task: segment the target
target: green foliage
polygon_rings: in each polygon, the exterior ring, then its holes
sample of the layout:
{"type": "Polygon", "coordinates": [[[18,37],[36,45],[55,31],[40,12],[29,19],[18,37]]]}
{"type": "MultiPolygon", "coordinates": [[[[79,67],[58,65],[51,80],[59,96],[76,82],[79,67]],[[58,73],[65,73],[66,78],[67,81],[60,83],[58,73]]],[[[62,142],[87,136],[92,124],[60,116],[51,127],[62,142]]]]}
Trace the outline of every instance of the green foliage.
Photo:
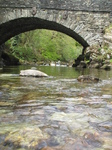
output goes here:
{"type": "Polygon", "coordinates": [[[110,33],[112,30],[112,23],[105,29],[105,33],[110,33]]]}
{"type": "Polygon", "coordinates": [[[101,52],[101,48],[98,48],[98,52],[101,52]]]}
{"type": "Polygon", "coordinates": [[[90,61],[91,60],[86,60],[86,64],[88,64],[90,61]]]}
{"type": "Polygon", "coordinates": [[[57,61],[59,60],[64,61],[68,61],[66,62],[72,61],[76,58],[81,54],[82,48],[80,44],[78,43],[73,39],[64,34],[58,32],[46,30],[33,30],[35,31],[26,32],[16,36],[7,41],[6,44],[10,49],[10,51],[13,55],[22,60],[33,61],[37,62],[38,61],[57,61]]]}
{"type": "Polygon", "coordinates": [[[110,59],[110,63],[112,63],[112,59],[110,59]]]}

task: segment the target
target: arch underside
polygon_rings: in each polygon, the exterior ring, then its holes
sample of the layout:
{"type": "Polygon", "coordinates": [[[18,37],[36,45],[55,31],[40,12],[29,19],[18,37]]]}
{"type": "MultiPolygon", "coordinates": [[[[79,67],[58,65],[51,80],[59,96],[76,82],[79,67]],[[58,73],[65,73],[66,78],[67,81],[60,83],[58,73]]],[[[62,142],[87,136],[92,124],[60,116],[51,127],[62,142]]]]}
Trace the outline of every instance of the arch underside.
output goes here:
{"type": "Polygon", "coordinates": [[[9,21],[9,22],[4,23],[0,25],[0,45],[6,42],[7,40],[16,35],[27,31],[38,29],[45,29],[58,31],[63,33],[71,37],[81,44],[84,48],[88,47],[89,46],[88,44],[82,37],[72,30],[62,25],[55,22],[42,19],[38,18],[31,17],[29,18],[21,18],[9,21]]]}

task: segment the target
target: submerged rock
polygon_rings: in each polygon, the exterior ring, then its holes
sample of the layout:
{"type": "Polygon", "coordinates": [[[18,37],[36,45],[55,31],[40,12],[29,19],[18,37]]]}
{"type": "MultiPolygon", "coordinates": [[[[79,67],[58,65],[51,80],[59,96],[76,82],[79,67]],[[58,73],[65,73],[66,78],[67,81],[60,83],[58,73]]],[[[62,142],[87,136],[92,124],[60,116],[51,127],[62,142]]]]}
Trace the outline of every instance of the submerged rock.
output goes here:
{"type": "Polygon", "coordinates": [[[31,127],[26,127],[19,130],[13,131],[15,132],[10,132],[8,136],[5,139],[5,143],[3,144],[8,145],[18,148],[17,147],[34,149],[38,146],[40,140],[43,140],[48,138],[49,136],[45,133],[43,133],[38,127],[34,127],[35,126],[31,127]]]}
{"type": "Polygon", "coordinates": [[[76,79],[80,82],[87,82],[88,83],[95,82],[95,83],[100,81],[100,79],[96,77],[94,77],[87,75],[82,75],[80,76],[76,79]]]}
{"type": "Polygon", "coordinates": [[[100,137],[99,133],[94,133],[94,134],[90,132],[86,132],[83,137],[84,137],[85,142],[89,144],[87,145],[90,145],[94,147],[101,147],[103,143],[103,141],[100,137]]]}
{"type": "Polygon", "coordinates": [[[20,72],[20,76],[26,76],[39,77],[47,77],[48,75],[38,70],[30,69],[26,69],[28,70],[21,70],[20,72]]]}
{"type": "Polygon", "coordinates": [[[45,147],[41,149],[44,150],[56,150],[50,147],[45,147]]]}
{"type": "Polygon", "coordinates": [[[15,103],[7,102],[2,102],[1,100],[0,105],[0,107],[4,107],[13,106],[14,104],[15,103]]]}

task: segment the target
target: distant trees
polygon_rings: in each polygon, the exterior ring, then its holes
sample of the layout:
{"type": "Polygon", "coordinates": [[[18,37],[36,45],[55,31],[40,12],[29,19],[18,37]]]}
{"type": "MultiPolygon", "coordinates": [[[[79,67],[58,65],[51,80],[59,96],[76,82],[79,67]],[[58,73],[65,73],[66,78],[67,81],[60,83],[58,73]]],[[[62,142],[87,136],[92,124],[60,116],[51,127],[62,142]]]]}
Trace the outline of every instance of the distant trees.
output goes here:
{"type": "Polygon", "coordinates": [[[7,47],[9,47],[10,51],[8,51],[21,60],[32,61],[36,61],[34,62],[41,61],[59,61],[57,60],[69,62],[75,60],[73,59],[77,58],[80,53],[81,53],[82,49],[81,45],[78,43],[73,39],[64,34],[55,31],[43,30],[33,30],[35,31],[26,32],[16,36],[12,38],[8,41],[6,43],[7,47]]]}

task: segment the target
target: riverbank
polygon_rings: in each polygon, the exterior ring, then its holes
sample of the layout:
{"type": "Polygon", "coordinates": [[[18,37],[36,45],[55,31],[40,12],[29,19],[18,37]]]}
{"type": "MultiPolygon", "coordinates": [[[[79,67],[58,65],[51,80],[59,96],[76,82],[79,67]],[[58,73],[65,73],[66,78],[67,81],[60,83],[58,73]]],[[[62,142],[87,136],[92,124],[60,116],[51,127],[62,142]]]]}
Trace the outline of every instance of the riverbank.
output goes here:
{"type": "Polygon", "coordinates": [[[75,64],[74,62],[73,67],[80,68],[94,68],[99,69],[99,68],[108,70],[111,69],[112,69],[112,49],[110,48],[108,47],[110,46],[106,46],[106,42],[104,45],[100,46],[98,45],[87,48],[85,53],[84,55],[80,55],[76,60],[75,58],[75,64]]]}
{"type": "Polygon", "coordinates": [[[96,45],[93,45],[87,48],[84,54],[85,55],[79,55],[79,56],[75,61],[73,65],[73,67],[84,68],[95,68],[99,69],[99,68],[108,70],[111,69],[112,69],[112,25],[111,25],[106,29],[105,29],[104,33],[104,37],[103,42],[96,45]]]}

